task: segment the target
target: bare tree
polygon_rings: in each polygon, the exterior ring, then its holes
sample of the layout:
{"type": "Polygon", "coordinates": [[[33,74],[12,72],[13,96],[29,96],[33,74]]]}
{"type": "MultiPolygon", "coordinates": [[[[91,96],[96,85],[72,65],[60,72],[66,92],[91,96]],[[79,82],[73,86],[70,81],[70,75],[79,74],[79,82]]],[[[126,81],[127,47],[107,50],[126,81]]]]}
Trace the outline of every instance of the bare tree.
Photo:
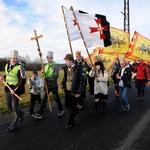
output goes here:
{"type": "Polygon", "coordinates": [[[27,54],[26,53],[25,59],[27,63],[31,63],[31,60],[29,55],[27,54]]]}

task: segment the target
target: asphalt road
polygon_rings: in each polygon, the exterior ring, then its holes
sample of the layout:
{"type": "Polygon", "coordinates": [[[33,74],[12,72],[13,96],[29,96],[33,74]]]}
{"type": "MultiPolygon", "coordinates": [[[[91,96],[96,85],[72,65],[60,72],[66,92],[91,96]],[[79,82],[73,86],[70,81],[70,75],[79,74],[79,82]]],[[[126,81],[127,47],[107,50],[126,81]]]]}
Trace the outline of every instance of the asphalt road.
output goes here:
{"type": "Polygon", "coordinates": [[[145,92],[145,100],[140,102],[136,101],[137,96],[136,91],[133,84],[131,88],[128,93],[129,101],[132,109],[128,112],[122,113],[117,112],[120,107],[119,99],[114,96],[114,89],[111,85],[109,88],[109,98],[107,104],[107,112],[103,113],[99,111],[97,116],[94,116],[89,113],[89,111],[93,106],[94,101],[94,97],[88,95],[85,104],[85,108],[82,110],[80,112],[79,118],[76,120],[74,128],[70,129],[64,129],[68,119],[68,114],[66,110],[63,117],[57,117],[57,107],[55,101],[52,102],[53,109],[52,113],[48,110],[44,112],[42,120],[37,120],[33,118],[27,114],[27,110],[25,110],[25,117],[23,122],[20,126],[19,130],[7,133],[6,130],[10,123],[11,114],[0,116],[0,150],[64,150],[150,150],[150,91],[150,87],[146,87],[145,92]]]}

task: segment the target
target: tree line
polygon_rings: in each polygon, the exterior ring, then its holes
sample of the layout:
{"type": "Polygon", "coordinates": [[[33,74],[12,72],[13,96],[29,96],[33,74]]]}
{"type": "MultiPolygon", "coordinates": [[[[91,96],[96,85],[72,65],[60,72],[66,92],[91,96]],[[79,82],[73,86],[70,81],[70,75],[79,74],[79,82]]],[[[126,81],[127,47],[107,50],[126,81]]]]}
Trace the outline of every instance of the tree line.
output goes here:
{"type": "MultiPolygon", "coordinates": [[[[32,70],[40,71],[41,69],[41,64],[40,63],[36,61],[32,62],[31,61],[29,62],[22,60],[24,61],[26,65],[25,70],[28,71],[34,71],[32,70]]],[[[10,61],[6,58],[1,58],[0,61],[0,71],[4,71],[5,69],[5,65],[10,61]]],[[[59,69],[60,69],[66,64],[58,64],[59,69]]]]}

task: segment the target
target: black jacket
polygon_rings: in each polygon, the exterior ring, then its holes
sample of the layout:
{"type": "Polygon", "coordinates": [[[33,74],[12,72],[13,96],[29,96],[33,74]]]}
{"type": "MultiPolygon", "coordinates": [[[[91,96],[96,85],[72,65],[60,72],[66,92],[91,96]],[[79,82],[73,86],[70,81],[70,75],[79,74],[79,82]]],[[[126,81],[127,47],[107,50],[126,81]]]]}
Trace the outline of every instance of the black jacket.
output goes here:
{"type": "MultiPolygon", "coordinates": [[[[71,93],[72,94],[81,94],[84,88],[85,83],[84,74],[81,67],[77,65],[76,64],[73,72],[72,86],[71,93]]],[[[63,87],[64,91],[68,90],[66,89],[67,75],[67,71],[68,67],[66,66],[62,69],[64,69],[64,76],[62,81],[61,84],[63,87]]]]}
{"type": "MultiPolygon", "coordinates": [[[[122,69],[119,70],[119,76],[121,76],[121,79],[122,81],[123,79],[123,83],[124,87],[132,88],[131,87],[131,82],[130,84],[132,75],[131,68],[130,67],[126,67],[124,71],[123,75],[122,77],[121,75],[121,71],[122,69]]],[[[118,81],[119,83],[119,80],[118,81]]]]}

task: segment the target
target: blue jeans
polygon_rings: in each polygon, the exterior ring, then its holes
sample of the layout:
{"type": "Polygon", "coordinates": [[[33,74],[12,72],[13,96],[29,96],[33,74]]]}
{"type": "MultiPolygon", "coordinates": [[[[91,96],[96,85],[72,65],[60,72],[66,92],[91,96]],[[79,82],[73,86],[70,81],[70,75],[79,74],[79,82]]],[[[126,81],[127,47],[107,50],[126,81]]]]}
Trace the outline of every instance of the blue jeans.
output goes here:
{"type": "Polygon", "coordinates": [[[127,108],[125,107],[129,105],[129,104],[127,96],[128,87],[120,87],[119,85],[119,95],[122,109],[123,108],[127,108]]]}
{"type": "MultiPolygon", "coordinates": [[[[63,110],[63,106],[59,97],[58,92],[58,85],[57,87],[53,87],[53,88],[48,87],[48,93],[52,92],[54,99],[56,102],[58,106],[58,110],[61,111],[63,110]]],[[[43,114],[43,110],[46,104],[47,96],[46,90],[44,87],[44,89],[41,102],[40,107],[38,111],[39,114],[43,114]]]]}

